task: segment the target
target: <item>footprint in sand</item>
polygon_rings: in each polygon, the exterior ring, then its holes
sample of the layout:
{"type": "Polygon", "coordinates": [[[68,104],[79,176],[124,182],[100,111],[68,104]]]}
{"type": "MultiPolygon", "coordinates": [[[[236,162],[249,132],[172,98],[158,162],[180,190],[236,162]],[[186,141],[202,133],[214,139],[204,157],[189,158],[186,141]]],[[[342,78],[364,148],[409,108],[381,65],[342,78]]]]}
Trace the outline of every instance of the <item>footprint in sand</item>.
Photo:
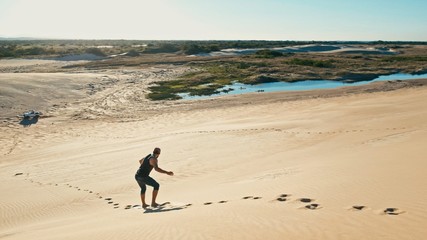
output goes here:
{"type": "Polygon", "coordinates": [[[288,194],[282,194],[277,198],[275,199],[278,201],[279,201],[283,202],[288,200],[287,197],[291,196],[288,194]]]}
{"type": "Polygon", "coordinates": [[[213,203],[211,202],[205,202],[204,205],[211,205],[213,203]]]}
{"type": "MultiPolygon", "coordinates": [[[[154,212],[158,210],[162,211],[166,211],[177,210],[187,208],[193,205],[194,204],[189,203],[182,206],[181,205],[177,206],[175,206],[170,202],[166,202],[161,204],[156,208],[154,209],[144,209],[149,212],[154,212]]],[[[127,205],[123,208],[126,210],[133,209],[142,209],[142,206],[140,205],[127,205]]],[[[120,204],[116,203],[114,208],[119,208],[119,205],[120,204]]],[[[211,202],[210,204],[212,204],[211,202]]]]}
{"type": "Polygon", "coordinates": [[[218,202],[218,203],[222,203],[220,204],[225,203],[226,203],[228,202],[223,200],[218,202]]]}
{"type": "Polygon", "coordinates": [[[313,203],[311,202],[314,202],[314,199],[306,198],[301,198],[297,200],[302,203],[311,203],[311,204],[306,205],[305,204],[304,209],[315,210],[320,209],[320,205],[315,203],[313,203]]]}
{"type": "Polygon", "coordinates": [[[402,211],[397,208],[385,208],[387,209],[383,210],[384,213],[388,215],[398,215],[404,213],[404,211],[402,211]]]}
{"type": "Polygon", "coordinates": [[[307,198],[301,198],[297,200],[303,203],[309,203],[315,201],[313,199],[307,198]]]}
{"type": "Polygon", "coordinates": [[[306,209],[315,210],[320,208],[320,205],[318,204],[310,204],[305,206],[306,209]]]}
{"type": "Polygon", "coordinates": [[[263,198],[261,197],[247,196],[242,198],[243,199],[252,199],[257,200],[263,198]]]}
{"type": "Polygon", "coordinates": [[[360,205],[356,205],[352,206],[350,210],[355,210],[360,211],[366,209],[366,206],[360,205]]]}
{"type": "Polygon", "coordinates": [[[142,208],[141,205],[127,205],[123,208],[126,210],[134,208],[135,209],[141,209],[142,208]]]}

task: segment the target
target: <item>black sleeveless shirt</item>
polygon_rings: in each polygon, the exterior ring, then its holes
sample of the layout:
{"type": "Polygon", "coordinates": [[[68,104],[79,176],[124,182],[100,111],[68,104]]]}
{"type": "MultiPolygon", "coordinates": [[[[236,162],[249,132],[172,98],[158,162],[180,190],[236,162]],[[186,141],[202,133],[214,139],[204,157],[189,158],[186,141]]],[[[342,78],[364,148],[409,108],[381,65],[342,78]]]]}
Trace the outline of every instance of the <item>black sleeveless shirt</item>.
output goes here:
{"type": "Polygon", "coordinates": [[[152,154],[150,154],[145,157],[136,174],[136,176],[142,177],[146,177],[149,176],[149,175],[153,168],[154,167],[150,165],[149,160],[153,157],[152,154]]]}

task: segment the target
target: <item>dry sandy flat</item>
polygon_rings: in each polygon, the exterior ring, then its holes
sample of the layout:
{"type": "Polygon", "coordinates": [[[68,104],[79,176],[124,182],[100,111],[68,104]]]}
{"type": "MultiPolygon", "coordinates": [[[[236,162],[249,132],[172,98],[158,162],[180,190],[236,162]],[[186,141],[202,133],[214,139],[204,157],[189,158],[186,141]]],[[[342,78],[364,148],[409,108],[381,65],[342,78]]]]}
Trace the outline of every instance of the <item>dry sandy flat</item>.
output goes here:
{"type": "MultiPolygon", "coordinates": [[[[151,103],[145,100],[132,89],[144,83],[132,82],[131,74],[143,74],[145,80],[158,77],[178,74],[181,70],[170,68],[160,73],[158,69],[142,70],[118,76],[115,83],[92,93],[78,87],[70,99],[63,98],[64,105],[50,109],[49,117],[39,119],[36,124],[24,127],[8,116],[1,125],[0,192],[0,239],[270,239],[424,239],[427,234],[427,189],[425,185],[427,173],[427,150],[424,145],[427,141],[427,88],[424,80],[410,86],[399,83],[377,83],[370,87],[294,93],[256,94],[199,101],[187,101],[151,103]],[[139,189],[134,179],[139,160],[158,145],[163,150],[159,160],[160,167],[176,172],[173,177],[153,172],[152,176],[161,183],[158,203],[170,202],[160,208],[145,210],[140,208],[139,189]]],[[[101,82],[104,72],[100,76],[90,75],[88,82],[101,82]]],[[[3,87],[20,88],[0,81],[3,87]]],[[[74,85],[70,84],[63,92],[71,91],[74,85]]],[[[61,77],[48,78],[54,82],[61,77]]]]}

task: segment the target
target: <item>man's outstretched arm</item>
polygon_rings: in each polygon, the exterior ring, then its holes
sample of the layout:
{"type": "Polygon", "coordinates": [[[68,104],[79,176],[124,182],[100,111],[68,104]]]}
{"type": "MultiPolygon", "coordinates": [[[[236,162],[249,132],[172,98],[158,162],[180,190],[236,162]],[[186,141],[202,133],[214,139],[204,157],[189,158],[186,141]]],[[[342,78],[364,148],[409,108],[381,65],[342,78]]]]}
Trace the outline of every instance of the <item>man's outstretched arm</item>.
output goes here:
{"type": "Polygon", "coordinates": [[[157,172],[163,173],[168,175],[173,176],[174,173],[170,171],[166,171],[162,169],[158,166],[158,162],[157,159],[150,159],[150,163],[157,172]]]}

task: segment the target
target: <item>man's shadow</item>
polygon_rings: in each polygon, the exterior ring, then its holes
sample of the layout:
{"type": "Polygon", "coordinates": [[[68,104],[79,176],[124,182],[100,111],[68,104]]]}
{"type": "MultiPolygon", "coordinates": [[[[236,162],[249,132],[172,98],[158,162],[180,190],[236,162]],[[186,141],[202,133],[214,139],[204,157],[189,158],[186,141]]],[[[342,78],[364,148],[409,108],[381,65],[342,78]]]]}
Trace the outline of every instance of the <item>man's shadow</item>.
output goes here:
{"type": "Polygon", "coordinates": [[[32,125],[37,123],[38,122],[38,118],[40,117],[36,116],[35,117],[29,118],[23,118],[20,122],[19,124],[25,126],[23,127],[28,127],[32,125]]]}
{"type": "Polygon", "coordinates": [[[177,207],[169,208],[165,208],[159,207],[161,208],[151,209],[145,209],[144,213],[157,213],[173,211],[182,210],[186,208],[184,207],[177,207]]]}
{"type": "Polygon", "coordinates": [[[144,213],[159,213],[163,212],[176,211],[185,209],[191,206],[193,204],[188,204],[184,206],[173,206],[167,205],[170,203],[168,202],[165,203],[160,205],[159,207],[155,208],[149,208],[145,209],[144,213]]]}

